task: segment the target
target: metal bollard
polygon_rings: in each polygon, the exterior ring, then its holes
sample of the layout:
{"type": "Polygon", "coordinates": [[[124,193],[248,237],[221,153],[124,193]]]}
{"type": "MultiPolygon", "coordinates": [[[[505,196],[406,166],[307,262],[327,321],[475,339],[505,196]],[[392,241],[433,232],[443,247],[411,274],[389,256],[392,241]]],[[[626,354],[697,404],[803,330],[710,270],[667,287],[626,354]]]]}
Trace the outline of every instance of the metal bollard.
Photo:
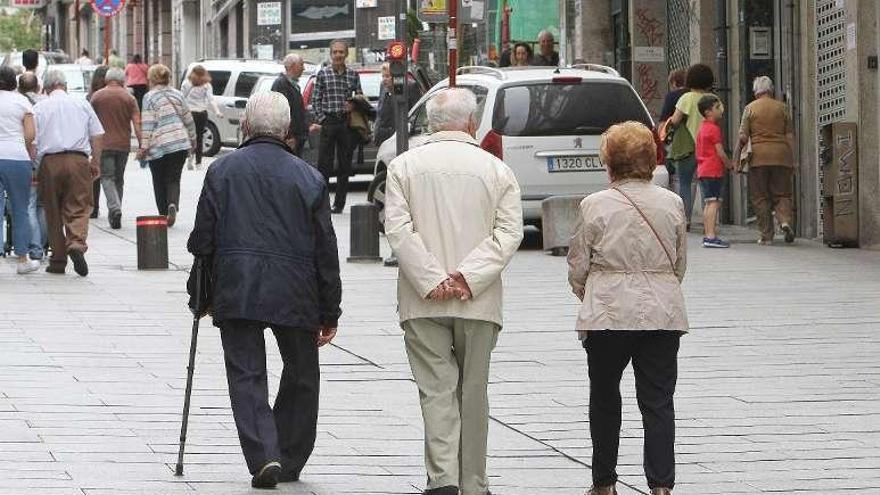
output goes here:
{"type": "Polygon", "coordinates": [[[358,263],[381,262],[383,258],[379,257],[379,230],[378,211],[376,206],[370,203],[364,203],[351,206],[350,239],[350,255],[346,260],[351,263],[358,263]]]}
{"type": "Polygon", "coordinates": [[[136,218],[137,256],[138,270],[156,269],[168,269],[167,218],[164,216],[142,216],[136,218]]]}

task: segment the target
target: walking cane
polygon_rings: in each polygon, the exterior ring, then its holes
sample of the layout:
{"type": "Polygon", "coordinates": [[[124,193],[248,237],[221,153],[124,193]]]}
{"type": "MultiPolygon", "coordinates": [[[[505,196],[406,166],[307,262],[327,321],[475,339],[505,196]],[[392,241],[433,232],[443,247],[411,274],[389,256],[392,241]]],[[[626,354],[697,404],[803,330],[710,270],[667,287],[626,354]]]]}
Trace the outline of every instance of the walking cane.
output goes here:
{"type": "Polygon", "coordinates": [[[195,308],[193,311],[193,319],[192,332],[187,373],[187,378],[185,396],[182,417],[182,423],[180,435],[180,440],[177,464],[176,465],[175,476],[183,476],[183,458],[187,431],[194,370],[195,359],[199,326],[202,292],[201,288],[203,265],[203,258],[196,256],[192,270],[196,270],[195,277],[195,308]]]}

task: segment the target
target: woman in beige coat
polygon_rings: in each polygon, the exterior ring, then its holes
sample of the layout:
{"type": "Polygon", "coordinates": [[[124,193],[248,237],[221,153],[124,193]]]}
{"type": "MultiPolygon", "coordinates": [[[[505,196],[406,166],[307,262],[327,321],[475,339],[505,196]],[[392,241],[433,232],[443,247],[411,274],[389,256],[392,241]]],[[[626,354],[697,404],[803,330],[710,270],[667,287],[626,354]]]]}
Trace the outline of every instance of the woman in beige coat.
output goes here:
{"type": "Polygon", "coordinates": [[[677,357],[680,336],[689,329],[680,282],[685,275],[686,225],[683,202],[678,195],[650,183],[656,159],[654,139],[650,129],[635,121],[611,126],[602,137],[599,156],[607,168],[611,183],[610,189],[590,195],[580,205],[580,223],[572,240],[568,257],[570,284],[574,293],[583,302],[578,315],[577,328],[588,355],[590,386],[589,420],[593,447],[592,486],[587,495],[614,495],[615,489],[621,412],[620,379],[631,359],[635,375],[637,397],[645,428],[644,469],[653,495],[670,494],[674,484],[674,416],[673,397],[677,376],[677,357]]]}

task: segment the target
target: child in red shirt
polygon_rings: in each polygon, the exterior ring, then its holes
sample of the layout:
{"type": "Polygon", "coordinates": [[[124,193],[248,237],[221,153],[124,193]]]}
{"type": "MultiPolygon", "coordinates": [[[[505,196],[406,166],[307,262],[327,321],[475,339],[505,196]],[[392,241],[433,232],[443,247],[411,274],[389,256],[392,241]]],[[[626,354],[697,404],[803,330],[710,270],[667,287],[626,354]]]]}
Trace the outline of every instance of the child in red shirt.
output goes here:
{"type": "Polygon", "coordinates": [[[709,94],[700,99],[698,103],[698,109],[704,120],[700,127],[696,141],[697,174],[704,202],[703,220],[704,230],[703,246],[707,248],[727,248],[731,245],[717,236],[716,229],[717,217],[721,207],[723,181],[725,169],[730,167],[730,162],[724,150],[721,129],[718,123],[721,119],[723,114],[723,108],[717,96],[709,94]]]}

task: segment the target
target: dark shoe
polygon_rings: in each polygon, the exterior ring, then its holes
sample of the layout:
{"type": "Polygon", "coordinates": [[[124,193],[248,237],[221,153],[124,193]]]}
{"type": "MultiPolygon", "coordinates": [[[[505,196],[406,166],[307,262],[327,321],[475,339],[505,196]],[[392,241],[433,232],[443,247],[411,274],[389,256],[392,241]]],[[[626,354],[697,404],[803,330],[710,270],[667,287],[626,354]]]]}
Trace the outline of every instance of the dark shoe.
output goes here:
{"type": "Polygon", "coordinates": [[[459,491],[458,487],[449,485],[451,486],[446,486],[423,491],[423,495],[458,495],[459,491]]]}
{"type": "Polygon", "coordinates": [[[98,218],[99,214],[99,210],[96,208],[95,208],[88,218],[93,219],[94,219],[98,218]]]}
{"type": "Polygon", "coordinates": [[[166,217],[167,221],[167,227],[172,227],[176,221],[177,209],[175,204],[169,204],[166,217]]]}
{"type": "Polygon", "coordinates": [[[795,234],[792,228],[789,224],[785,223],[781,225],[781,229],[784,234],[784,241],[787,243],[793,243],[795,239],[795,234]]]}
{"type": "Polygon", "coordinates": [[[584,495],[617,495],[616,487],[613,485],[609,486],[601,487],[594,486],[589,489],[584,495]]]}
{"type": "Polygon", "coordinates": [[[399,266],[399,262],[398,258],[394,255],[392,253],[392,255],[385,259],[383,264],[387,267],[397,267],[399,266]]]}
{"type": "Polygon", "coordinates": [[[84,257],[83,252],[75,250],[69,250],[68,255],[73,263],[74,267],[74,271],[79,275],[83,277],[87,276],[89,272],[88,265],[84,257]]]}
{"type": "Polygon", "coordinates": [[[122,216],[121,211],[114,211],[116,212],[111,212],[108,216],[109,223],[111,228],[115,230],[121,228],[121,218],[122,216]]]}
{"type": "Polygon", "coordinates": [[[66,269],[66,265],[57,263],[54,263],[50,261],[50,262],[46,268],[45,272],[52,274],[65,274],[66,269]]]}
{"type": "Polygon", "coordinates": [[[344,208],[344,207],[335,206],[331,209],[331,213],[334,214],[340,214],[343,212],[344,208]]]}
{"type": "Polygon", "coordinates": [[[264,465],[258,473],[254,475],[251,483],[253,488],[273,488],[277,485],[281,471],[281,466],[279,462],[272,461],[264,465]]]}
{"type": "Polygon", "coordinates": [[[295,482],[299,481],[300,476],[300,472],[288,471],[282,471],[278,478],[279,483],[291,482],[295,482]]]}
{"type": "Polygon", "coordinates": [[[659,487],[657,488],[653,488],[651,491],[651,495],[672,495],[672,490],[668,488],[663,487],[659,487]]]}

